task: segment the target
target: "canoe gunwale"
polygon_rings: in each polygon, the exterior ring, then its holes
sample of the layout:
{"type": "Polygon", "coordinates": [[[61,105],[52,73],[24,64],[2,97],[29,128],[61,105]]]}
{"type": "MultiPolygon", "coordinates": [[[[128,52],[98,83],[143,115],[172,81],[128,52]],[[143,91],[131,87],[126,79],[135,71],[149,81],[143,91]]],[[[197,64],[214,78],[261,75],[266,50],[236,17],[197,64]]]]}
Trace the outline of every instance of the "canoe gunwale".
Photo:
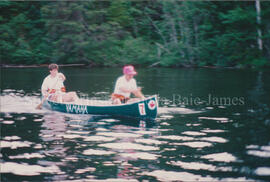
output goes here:
{"type": "Polygon", "coordinates": [[[80,104],[69,102],[63,102],[65,103],[50,101],[51,100],[47,100],[47,102],[57,104],[61,104],[65,105],[70,104],[81,106],[86,106],[101,107],[116,107],[123,106],[127,106],[135,104],[149,100],[155,97],[156,97],[156,101],[157,99],[157,95],[152,95],[154,96],[150,96],[144,99],[145,100],[141,100],[134,102],[127,103],[121,104],[119,104],[115,105],[117,104],[107,105],[88,105],[80,104]]]}

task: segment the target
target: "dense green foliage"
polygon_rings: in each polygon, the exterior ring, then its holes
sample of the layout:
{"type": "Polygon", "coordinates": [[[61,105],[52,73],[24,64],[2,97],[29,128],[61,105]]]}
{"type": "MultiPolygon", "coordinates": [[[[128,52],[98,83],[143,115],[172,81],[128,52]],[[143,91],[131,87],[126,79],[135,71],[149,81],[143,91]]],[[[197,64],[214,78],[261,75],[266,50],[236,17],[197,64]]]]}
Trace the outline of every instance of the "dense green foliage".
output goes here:
{"type": "Polygon", "coordinates": [[[112,1],[81,1],[77,2],[65,1],[28,1],[24,2],[0,1],[0,38],[1,64],[40,64],[54,62],[63,64],[72,63],[83,63],[91,65],[101,65],[110,66],[128,64],[170,66],[262,66],[270,64],[270,2],[260,2],[261,12],[256,11],[255,1],[241,2],[235,1],[229,2],[207,1],[160,1],[156,0],[146,1],[133,1],[116,0],[112,1]],[[258,29],[262,32],[261,38],[263,45],[261,50],[258,45],[258,29]],[[256,21],[259,15],[261,22],[256,21]]]}

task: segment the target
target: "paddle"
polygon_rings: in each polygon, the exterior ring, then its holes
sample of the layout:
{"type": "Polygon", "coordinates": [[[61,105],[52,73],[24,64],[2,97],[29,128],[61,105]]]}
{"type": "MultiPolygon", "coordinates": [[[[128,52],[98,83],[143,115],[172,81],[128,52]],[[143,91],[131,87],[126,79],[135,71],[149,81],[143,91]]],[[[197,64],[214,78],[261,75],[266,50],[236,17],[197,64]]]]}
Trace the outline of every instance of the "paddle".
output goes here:
{"type": "MultiPolygon", "coordinates": [[[[40,104],[36,106],[36,109],[40,109],[38,110],[42,109],[42,106],[47,99],[49,95],[49,94],[43,98],[40,104]]],[[[57,79],[55,83],[52,88],[54,88],[58,82],[59,78],[58,80],[58,76],[57,75],[57,79]]]]}
{"type": "Polygon", "coordinates": [[[42,106],[47,99],[49,95],[45,97],[44,97],[39,105],[36,106],[36,110],[37,109],[41,110],[42,108],[42,106]]]}

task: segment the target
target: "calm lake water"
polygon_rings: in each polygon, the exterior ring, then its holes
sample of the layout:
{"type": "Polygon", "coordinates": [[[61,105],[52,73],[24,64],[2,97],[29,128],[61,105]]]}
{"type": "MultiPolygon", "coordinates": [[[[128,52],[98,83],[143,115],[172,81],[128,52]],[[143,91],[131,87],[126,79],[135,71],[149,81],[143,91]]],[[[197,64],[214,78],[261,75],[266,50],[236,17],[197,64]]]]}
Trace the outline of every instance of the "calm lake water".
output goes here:
{"type": "MultiPolygon", "coordinates": [[[[21,69],[9,68],[1,68],[1,111],[0,115],[1,135],[1,181],[138,181],[264,181],[268,181],[270,177],[270,71],[215,69],[167,69],[163,68],[137,69],[139,73],[136,77],[138,85],[143,87],[143,92],[147,95],[159,94],[159,113],[156,120],[152,122],[133,119],[121,119],[84,115],[75,115],[56,112],[47,109],[39,110],[34,109],[40,101],[40,87],[43,79],[48,73],[46,68],[21,69]]],[[[121,75],[121,69],[113,68],[60,68],[67,78],[65,84],[68,91],[76,91],[82,98],[97,99],[108,99],[113,89],[116,78],[121,75]]]]}

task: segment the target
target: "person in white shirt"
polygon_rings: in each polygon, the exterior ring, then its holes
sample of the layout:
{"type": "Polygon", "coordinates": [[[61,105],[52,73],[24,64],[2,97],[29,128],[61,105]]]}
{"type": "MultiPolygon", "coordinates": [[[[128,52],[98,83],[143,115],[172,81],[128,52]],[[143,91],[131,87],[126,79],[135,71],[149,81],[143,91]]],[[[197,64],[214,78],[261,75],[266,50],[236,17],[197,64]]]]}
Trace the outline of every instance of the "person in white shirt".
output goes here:
{"type": "Polygon", "coordinates": [[[58,72],[58,68],[59,69],[57,64],[50,64],[48,68],[49,68],[50,75],[47,76],[43,81],[41,88],[41,90],[43,97],[47,98],[50,100],[58,102],[76,102],[78,99],[76,92],[66,92],[66,90],[63,83],[66,79],[66,78],[64,75],[64,74],[58,72]]]}
{"type": "Polygon", "coordinates": [[[138,98],[142,99],[144,99],[145,98],[141,91],[141,87],[137,87],[136,80],[133,78],[137,73],[132,65],[128,65],[123,67],[123,73],[124,75],[119,77],[116,82],[114,92],[112,95],[112,100],[113,104],[119,104],[133,101],[138,100],[138,98]],[[133,99],[130,99],[130,95],[132,94],[137,98],[133,99]]]}

